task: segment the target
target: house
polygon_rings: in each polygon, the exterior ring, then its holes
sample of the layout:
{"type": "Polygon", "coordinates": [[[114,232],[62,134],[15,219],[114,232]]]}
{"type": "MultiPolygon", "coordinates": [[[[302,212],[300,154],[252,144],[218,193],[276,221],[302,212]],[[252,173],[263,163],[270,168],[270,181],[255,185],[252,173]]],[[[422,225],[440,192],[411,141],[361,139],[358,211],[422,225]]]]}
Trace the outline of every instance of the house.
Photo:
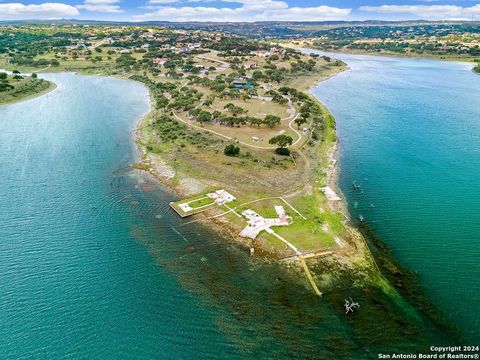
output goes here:
{"type": "Polygon", "coordinates": [[[245,68],[250,69],[258,69],[259,67],[258,63],[251,61],[249,61],[244,63],[245,68]]]}
{"type": "Polygon", "coordinates": [[[253,53],[258,56],[263,57],[267,57],[271,55],[271,52],[266,50],[260,50],[258,51],[254,51],[253,53]]]}
{"type": "Polygon", "coordinates": [[[130,50],[126,49],[123,49],[118,52],[121,54],[130,54],[130,50]]]}
{"type": "Polygon", "coordinates": [[[152,62],[157,65],[162,65],[166,63],[169,59],[164,57],[160,58],[156,58],[152,59],[152,62]]]}

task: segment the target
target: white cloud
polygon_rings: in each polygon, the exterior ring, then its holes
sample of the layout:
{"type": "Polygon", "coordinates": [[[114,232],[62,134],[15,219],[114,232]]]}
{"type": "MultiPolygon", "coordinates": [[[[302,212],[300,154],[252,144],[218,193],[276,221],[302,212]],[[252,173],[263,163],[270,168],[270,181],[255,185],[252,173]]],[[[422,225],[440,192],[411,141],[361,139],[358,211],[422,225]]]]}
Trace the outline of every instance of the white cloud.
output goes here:
{"type": "MultiPolygon", "coordinates": [[[[308,7],[290,7],[285,1],[273,0],[220,0],[224,2],[237,4],[240,6],[233,8],[229,8],[225,7],[221,8],[205,6],[185,6],[181,7],[165,6],[154,7],[154,11],[136,16],[137,20],[157,20],[180,21],[213,21],[224,22],[247,21],[275,21],[279,20],[302,21],[340,20],[345,19],[349,16],[351,9],[326,6],[308,7]]],[[[149,0],[150,8],[161,0],[149,0]]],[[[189,0],[189,2],[200,2],[196,0],[189,0]]]]}
{"type": "Polygon", "coordinates": [[[7,3],[3,4],[0,4],[0,20],[11,20],[50,19],[74,16],[78,15],[79,11],[75,7],[61,3],[53,3],[31,4],[27,5],[19,3],[7,3]]]}
{"type": "Polygon", "coordinates": [[[179,0],[150,0],[149,3],[154,4],[169,4],[179,2],[179,0]]]}
{"type": "Polygon", "coordinates": [[[119,0],[85,0],[85,4],[114,4],[119,2],[119,0]]]}
{"type": "Polygon", "coordinates": [[[117,5],[101,4],[96,4],[84,3],[86,4],[76,6],[78,9],[85,10],[92,12],[113,13],[120,13],[124,11],[117,5]]]}
{"type": "Polygon", "coordinates": [[[84,4],[75,6],[79,9],[84,10],[92,12],[113,13],[120,13],[124,11],[117,5],[112,5],[119,2],[119,0],[85,0],[84,4]]]}
{"type": "Polygon", "coordinates": [[[452,5],[393,5],[371,6],[362,6],[358,9],[365,12],[371,12],[380,14],[393,16],[397,19],[414,19],[437,20],[468,20],[478,16],[480,13],[480,3],[471,7],[464,7],[452,5]]]}

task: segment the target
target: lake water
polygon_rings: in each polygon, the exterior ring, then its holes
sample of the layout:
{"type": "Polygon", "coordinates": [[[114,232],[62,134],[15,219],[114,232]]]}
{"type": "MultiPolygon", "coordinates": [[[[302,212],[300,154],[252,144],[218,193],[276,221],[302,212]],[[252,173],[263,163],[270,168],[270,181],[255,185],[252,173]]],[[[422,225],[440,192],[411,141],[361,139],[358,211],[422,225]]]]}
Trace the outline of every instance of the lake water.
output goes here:
{"type": "Polygon", "coordinates": [[[472,66],[467,64],[415,59],[377,57],[357,55],[328,54],[346,62],[351,69],[317,86],[313,92],[331,111],[336,119],[340,143],[339,158],[339,184],[348,202],[353,219],[362,219],[387,244],[403,265],[417,273],[420,282],[429,296],[461,330],[469,339],[480,340],[480,95],[480,76],[471,71],[472,66]]]}
{"type": "MultiPolygon", "coordinates": [[[[127,167],[136,159],[132,132],[138,119],[148,111],[147,91],[141,84],[117,79],[60,73],[43,76],[59,85],[54,91],[38,98],[0,108],[0,359],[44,358],[53,359],[76,358],[106,359],[197,358],[222,359],[266,358],[369,359],[381,351],[402,351],[425,350],[434,342],[451,343],[452,337],[416,313],[407,304],[392,301],[375,288],[353,287],[351,282],[338,280],[334,288],[319,298],[312,293],[303,276],[272,263],[252,259],[246,250],[200,226],[182,226],[182,221],[168,209],[174,196],[160,187],[149,175],[127,167]],[[343,307],[344,297],[353,296],[362,306],[354,315],[345,315],[343,307]]],[[[462,223],[473,221],[471,213],[462,223]]]]}

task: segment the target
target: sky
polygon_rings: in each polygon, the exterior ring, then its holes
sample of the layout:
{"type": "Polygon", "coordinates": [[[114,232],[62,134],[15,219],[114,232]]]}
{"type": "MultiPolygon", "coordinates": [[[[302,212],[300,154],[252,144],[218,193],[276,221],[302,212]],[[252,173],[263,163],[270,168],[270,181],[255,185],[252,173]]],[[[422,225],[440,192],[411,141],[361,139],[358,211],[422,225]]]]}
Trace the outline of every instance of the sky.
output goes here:
{"type": "Polygon", "coordinates": [[[480,20],[480,0],[308,0],[147,0],[0,0],[0,20],[65,19],[141,21],[221,21],[241,22],[250,21],[316,21],[339,20],[414,20],[418,19],[431,20],[480,20]]]}

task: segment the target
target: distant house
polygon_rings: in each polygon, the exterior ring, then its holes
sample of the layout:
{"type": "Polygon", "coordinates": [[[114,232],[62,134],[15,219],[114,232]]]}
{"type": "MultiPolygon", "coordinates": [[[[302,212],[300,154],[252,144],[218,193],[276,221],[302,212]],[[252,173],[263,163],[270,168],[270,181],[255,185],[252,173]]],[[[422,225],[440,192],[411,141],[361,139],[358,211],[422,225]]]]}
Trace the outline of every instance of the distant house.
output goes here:
{"type": "Polygon", "coordinates": [[[155,64],[158,65],[163,65],[170,59],[166,58],[162,57],[163,58],[155,58],[151,61],[155,64]]]}
{"type": "Polygon", "coordinates": [[[123,49],[118,52],[121,54],[130,54],[130,50],[126,49],[123,49]]]}
{"type": "Polygon", "coordinates": [[[246,67],[244,68],[251,69],[258,69],[259,66],[258,63],[251,61],[247,61],[249,62],[245,62],[244,66],[246,67]]]}
{"type": "Polygon", "coordinates": [[[260,50],[258,51],[254,51],[253,53],[258,56],[263,57],[267,57],[271,55],[271,52],[266,50],[260,50]]]}

